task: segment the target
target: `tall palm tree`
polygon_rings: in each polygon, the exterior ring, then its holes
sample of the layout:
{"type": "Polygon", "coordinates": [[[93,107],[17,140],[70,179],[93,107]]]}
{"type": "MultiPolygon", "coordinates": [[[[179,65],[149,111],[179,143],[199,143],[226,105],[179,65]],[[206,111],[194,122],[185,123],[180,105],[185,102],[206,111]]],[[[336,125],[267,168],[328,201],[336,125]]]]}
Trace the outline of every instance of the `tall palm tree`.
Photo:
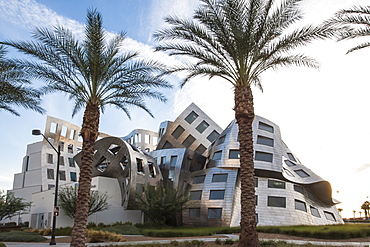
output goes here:
{"type": "MultiPolygon", "coordinates": [[[[355,6],[349,9],[342,10],[338,11],[335,16],[328,22],[337,26],[338,38],[339,41],[352,39],[370,36],[370,6],[358,7],[355,6]]],[[[370,41],[365,41],[347,51],[347,54],[354,51],[365,48],[370,47],[370,41]]]]}
{"type": "Polygon", "coordinates": [[[120,53],[120,48],[125,37],[123,33],[116,35],[112,39],[107,40],[105,31],[102,26],[102,16],[95,10],[88,10],[83,42],[77,40],[70,31],[60,26],[53,29],[39,28],[35,30],[33,36],[36,41],[28,42],[16,42],[8,41],[3,43],[16,48],[20,51],[38,59],[38,61],[19,61],[27,70],[31,74],[36,78],[45,80],[46,84],[43,88],[44,92],[61,92],[66,94],[74,103],[73,115],[84,107],[84,113],[81,134],[83,141],[79,181],[79,188],[73,229],[71,246],[85,246],[86,238],[86,227],[88,212],[92,173],[94,146],[98,133],[100,114],[107,105],[112,105],[124,111],[130,119],[129,107],[139,107],[152,115],[150,111],[145,104],[144,98],[152,98],[165,101],[165,96],[156,90],[160,88],[171,88],[170,84],[160,76],[156,75],[160,67],[154,61],[147,61],[137,58],[138,52],[120,53]]]}
{"type": "Polygon", "coordinates": [[[195,76],[202,75],[213,77],[220,77],[231,83],[234,89],[235,115],[239,128],[241,193],[241,223],[240,246],[258,246],[256,227],[255,196],[254,183],[254,156],[252,132],[252,123],[255,116],[253,101],[252,86],[256,86],[262,89],[261,76],[263,72],[283,66],[295,65],[299,66],[318,67],[317,62],[312,58],[299,54],[290,54],[293,50],[314,40],[326,37],[331,33],[328,27],[310,25],[292,30],[291,26],[302,18],[299,8],[300,0],[285,0],[281,2],[272,0],[201,0],[202,4],[195,12],[193,18],[189,20],[174,16],[170,16],[165,19],[171,26],[155,33],[154,37],[160,42],[156,50],[168,51],[170,55],[181,55],[195,58],[195,62],[189,62],[173,68],[167,73],[174,73],[183,71],[187,73],[181,85],[183,85],[195,76]]]}
{"type": "Polygon", "coordinates": [[[4,110],[9,112],[19,117],[19,113],[11,107],[16,106],[20,106],[29,109],[33,110],[40,113],[44,113],[44,109],[41,108],[40,103],[40,92],[37,90],[29,86],[30,82],[28,79],[28,74],[19,66],[13,61],[5,57],[6,51],[4,46],[0,45],[0,110],[4,110]]]}

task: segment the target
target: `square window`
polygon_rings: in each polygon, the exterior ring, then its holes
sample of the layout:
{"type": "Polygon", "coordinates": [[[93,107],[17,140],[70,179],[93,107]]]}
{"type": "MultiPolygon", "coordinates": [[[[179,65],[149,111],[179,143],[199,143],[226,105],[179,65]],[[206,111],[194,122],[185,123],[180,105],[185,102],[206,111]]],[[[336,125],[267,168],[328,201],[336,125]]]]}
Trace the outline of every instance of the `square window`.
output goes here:
{"type": "Polygon", "coordinates": [[[209,199],[212,200],[222,200],[224,199],[225,191],[226,190],[211,190],[210,192],[209,199]]]}
{"type": "Polygon", "coordinates": [[[240,159],[240,151],[238,150],[230,150],[229,153],[229,159],[240,159]]]}
{"type": "Polygon", "coordinates": [[[68,158],[69,163],[69,167],[75,167],[75,163],[73,158],[68,158]]]}
{"type": "Polygon", "coordinates": [[[311,176],[308,174],[308,173],[301,169],[299,170],[295,170],[295,174],[296,173],[301,177],[303,178],[311,176]]]}
{"type": "Polygon", "coordinates": [[[171,135],[176,139],[178,139],[185,130],[182,126],[179,125],[172,133],[171,135]]]}
{"type": "Polygon", "coordinates": [[[295,161],[293,162],[297,162],[297,161],[293,155],[292,153],[287,153],[288,156],[290,160],[295,161]]]}
{"type": "Polygon", "coordinates": [[[225,142],[226,135],[221,136],[218,140],[217,145],[219,145],[225,142]]]}
{"type": "Polygon", "coordinates": [[[296,185],[294,185],[294,189],[296,192],[300,192],[298,193],[304,194],[304,190],[303,187],[296,185]]]}
{"type": "Polygon", "coordinates": [[[208,208],[208,218],[210,218],[221,219],[222,217],[222,208],[208,208]]]}
{"type": "Polygon", "coordinates": [[[255,154],[255,160],[261,161],[270,162],[272,163],[273,159],[273,155],[272,153],[268,153],[256,151],[255,154]]]}
{"type": "Polygon", "coordinates": [[[196,152],[200,154],[202,154],[207,150],[205,146],[201,144],[200,144],[195,151],[196,152]]]}
{"type": "Polygon", "coordinates": [[[202,176],[195,176],[193,180],[193,184],[199,184],[204,183],[205,177],[205,175],[200,175],[202,176]]]}
{"type": "Polygon", "coordinates": [[[190,200],[201,200],[202,192],[201,190],[196,190],[198,191],[190,191],[190,200]]]}
{"type": "Polygon", "coordinates": [[[193,111],[184,119],[190,124],[200,115],[197,114],[193,111]]]}
{"type": "Polygon", "coordinates": [[[221,160],[222,155],[222,151],[218,151],[214,153],[213,156],[212,160],[221,160]]]}
{"type": "Polygon", "coordinates": [[[196,139],[191,135],[189,135],[184,141],[182,144],[187,148],[189,148],[196,139]]]}
{"type": "Polygon", "coordinates": [[[47,169],[47,179],[54,179],[54,169],[47,169]]]}
{"type": "Polygon", "coordinates": [[[274,188],[285,189],[286,187],[286,186],[285,182],[274,180],[268,180],[268,188],[274,188]]]}
{"type": "Polygon", "coordinates": [[[257,139],[257,144],[260,144],[269,146],[274,147],[274,139],[263,136],[259,136],[258,134],[257,139]]]}
{"type": "Polygon", "coordinates": [[[274,133],[274,129],[273,126],[267,124],[262,122],[259,122],[259,124],[258,128],[262,130],[268,131],[269,132],[274,133]]]}
{"type": "Polygon", "coordinates": [[[324,211],[324,214],[327,220],[334,221],[336,221],[334,214],[330,212],[326,211],[324,211]]]}
{"type": "Polygon", "coordinates": [[[59,171],[59,179],[65,181],[66,180],[66,176],[65,171],[59,171]]]}
{"type": "Polygon", "coordinates": [[[273,207],[279,207],[286,208],[286,198],[284,197],[278,197],[272,196],[268,196],[268,206],[273,207]]]}
{"type": "Polygon", "coordinates": [[[53,162],[53,155],[48,153],[47,154],[47,163],[52,164],[53,162]]]}
{"type": "Polygon", "coordinates": [[[220,135],[217,131],[213,130],[210,135],[207,136],[207,138],[211,143],[216,140],[219,136],[220,135]]]}
{"type": "Polygon", "coordinates": [[[70,172],[70,180],[74,182],[76,182],[77,181],[76,172],[70,172]]]}
{"type": "Polygon", "coordinates": [[[227,182],[228,175],[227,173],[225,174],[213,174],[212,181],[213,182],[227,182]]]}
{"type": "Polygon", "coordinates": [[[306,203],[299,200],[295,200],[295,209],[300,210],[306,212],[307,212],[306,203]]]}
{"type": "Polygon", "coordinates": [[[189,208],[189,218],[200,218],[200,208],[189,208]]]}
{"type": "Polygon", "coordinates": [[[320,214],[317,208],[310,206],[311,215],[313,215],[313,216],[321,218],[320,214]]]}
{"type": "Polygon", "coordinates": [[[209,126],[209,124],[205,121],[203,120],[196,128],[196,129],[199,133],[203,133],[209,126]]]}

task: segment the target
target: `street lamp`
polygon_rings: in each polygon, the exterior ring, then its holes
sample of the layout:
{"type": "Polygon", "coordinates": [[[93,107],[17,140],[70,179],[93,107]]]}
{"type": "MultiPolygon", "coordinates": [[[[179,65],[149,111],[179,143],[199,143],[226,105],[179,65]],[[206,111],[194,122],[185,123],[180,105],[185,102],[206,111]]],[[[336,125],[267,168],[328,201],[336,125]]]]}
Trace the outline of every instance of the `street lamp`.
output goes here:
{"type": "MultiPolygon", "coordinates": [[[[55,186],[54,205],[54,211],[55,211],[56,207],[57,207],[58,193],[59,176],[60,156],[61,152],[60,151],[60,144],[58,144],[58,149],[55,148],[50,142],[42,133],[40,130],[36,129],[35,129],[33,130],[32,131],[32,135],[42,135],[43,137],[50,145],[55,151],[57,154],[57,162],[56,179],[55,186]]],[[[56,212],[55,212],[53,212],[53,220],[51,236],[51,240],[49,244],[50,245],[56,245],[55,237],[56,221],[56,212]]]]}

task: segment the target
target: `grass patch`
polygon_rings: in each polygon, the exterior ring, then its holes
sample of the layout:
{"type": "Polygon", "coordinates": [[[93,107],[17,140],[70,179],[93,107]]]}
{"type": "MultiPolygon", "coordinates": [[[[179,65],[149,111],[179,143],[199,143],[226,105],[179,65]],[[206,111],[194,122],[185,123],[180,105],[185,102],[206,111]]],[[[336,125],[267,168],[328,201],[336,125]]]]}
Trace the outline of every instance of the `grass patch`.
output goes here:
{"type": "Polygon", "coordinates": [[[8,232],[0,233],[0,241],[5,242],[41,242],[46,240],[46,238],[42,237],[42,236],[35,232],[19,231],[10,231],[12,232],[8,232]]]}
{"type": "Polygon", "coordinates": [[[115,225],[117,226],[105,227],[107,228],[102,228],[101,231],[111,232],[123,235],[139,235],[141,234],[140,230],[136,227],[132,225],[115,225]]]}
{"type": "Polygon", "coordinates": [[[144,228],[140,229],[142,234],[146,236],[159,237],[182,237],[205,236],[209,236],[215,234],[229,234],[241,232],[239,227],[232,228],[228,227],[195,227],[197,228],[191,227],[178,227],[176,228],[170,228],[154,229],[150,229],[144,228]]]}

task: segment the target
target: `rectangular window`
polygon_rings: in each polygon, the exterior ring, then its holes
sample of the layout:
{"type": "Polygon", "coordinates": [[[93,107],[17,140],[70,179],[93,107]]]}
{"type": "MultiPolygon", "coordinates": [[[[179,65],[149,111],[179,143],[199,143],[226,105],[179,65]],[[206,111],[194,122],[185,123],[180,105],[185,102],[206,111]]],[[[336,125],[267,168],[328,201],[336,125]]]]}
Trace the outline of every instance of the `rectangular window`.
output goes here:
{"type": "Polygon", "coordinates": [[[150,144],[150,135],[147,134],[146,133],[144,137],[145,143],[150,144]]]}
{"type": "Polygon", "coordinates": [[[209,199],[212,200],[222,200],[224,199],[225,191],[226,190],[211,190],[210,192],[209,199]]]}
{"type": "Polygon", "coordinates": [[[274,147],[274,139],[263,136],[258,135],[257,138],[257,144],[260,144],[269,146],[274,147]]]}
{"type": "Polygon", "coordinates": [[[62,126],[61,136],[66,137],[67,136],[67,132],[68,128],[66,126],[62,126]]]}
{"type": "Polygon", "coordinates": [[[206,147],[204,145],[200,144],[195,151],[196,152],[200,154],[202,154],[206,151],[206,147]]]}
{"type": "Polygon", "coordinates": [[[171,135],[176,139],[178,139],[185,130],[182,126],[179,125],[172,133],[171,135]]]}
{"type": "Polygon", "coordinates": [[[193,143],[196,139],[191,135],[189,135],[184,141],[182,144],[187,148],[189,148],[193,143]]]}
{"type": "Polygon", "coordinates": [[[254,178],[255,187],[258,187],[258,179],[259,178],[255,177],[254,178]]]}
{"type": "Polygon", "coordinates": [[[197,114],[193,111],[184,119],[190,124],[200,115],[197,114]]]}
{"type": "Polygon", "coordinates": [[[66,179],[66,175],[65,171],[59,171],[59,179],[65,181],[66,179]]]}
{"type": "Polygon", "coordinates": [[[217,131],[213,130],[210,135],[207,136],[207,138],[211,143],[216,140],[219,136],[220,135],[217,131]]]}
{"type": "Polygon", "coordinates": [[[199,184],[204,183],[205,177],[205,175],[200,175],[202,176],[195,176],[193,180],[193,184],[199,184]]]}
{"type": "Polygon", "coordinates": [[[190,200],[201,200],[202,192],[201,190],[196,190],[198,191],[190,191],[190,200]]]}
{"type": "Polygon", "coordinates": [[[272,153],[268,153],[256,151],[255,154],[255,160],[261,161],[270,162],[272,163],[273,159],[273,155],[272,153]]]}
{"type": "Polygon", "coordinates": [[[200,208],[189,208],[189,218],[200,218],[200,208]]]}
{"type": "Polygon", "coordinates": [[[170,142],[166,141],[162,148],[165,149],[169,149],[173,147],[173,146],[170,142]]]}
{"type": "Polygon", "coordinates": [[[222,135],[224,136],[221,136],[218,140],[217,144],[219,145],[225,142],[226,135],[222,135]]]}
{"type": "Polygon", "coordinates": [[[306,212],[307,212],[306,203],[299,200],[295,200],[295,209],[300,210],[306,212]]]}
{"type": "Polygon", "coordinates": [[[69,163],[69,167],[75,167],[75,163],[73,158],[68,158],[69,163]]]}
{"type": "Polygon", "coordinates": [[[286,198],[284,197],[278,197],[272,196],[268,196],[268,203],[267,205],[271,207],[280,207],[285,208],[286,206],[286,198]]]}
{"type": "Polygon", "coordinates": [[[268,188],[274,188],[285,189],[286,187],[286,186],[285,182],[274,180],[268,180],[268,188]]]}
{"type": "Polygon", "coordinates": [[[293,155],[292,153],[287,153],[288,156],[290,160],[295,161],[293,162],[297,162],[297,161],[293,155]]]}
{"type": "Polygon", "coordinates": [[[258,128],[262,130],[268,131],[269,132],[274,133],[274,129],[273,126],[267,124],[262,122],[259,122],[259,124],[258,128]]]}
{"type": "Polygon", "coordinates": [[[57,123],[52,122],[50,128],[50,132],[53,133],[57,133],[58,125],[57,123]]]}
{"type": "Polygon", "coordinates": [[[55,185],[53,184],[48,184],[48,190],[54,189],[55,187],[55,185]]]}
{"type": "Polygon", "coordinates": [[[76,130],[72,129],[71,129],[70,133],[70,137],[69,138],[73,140],[74,139],[75,139],[76,130]]]}
{"type": "Polygon", "coordinates": [[[137,164],[137,173],[140,174],[144,174],[144,170],[143,161],[144,160],[136,158],[137,164]]]}
{"type": "Polygon", "coordinates": [[[158,137],[153,137],[153,145],[157,145],[158,143],[158,137]]]}
{"type": "Polygon", "coordinates": [[[150,176],[150,177],[155,178],[156,176],[155,167],[154,169],[153,163],[149,162],[148,161],[148,165],[150,176]]]}
{"type": "Polygon", "coordinates": [[[65,165],[64,161],[64,157],[62,156],[60,156],[59,159],[59,165],[64,166],[65,165]]]}
{"type": "Polygon", "coordinates": [[[227,173],[225,174],[213,174],[212,181],[213,182],[227,182],[228,175],[227,173]]]}
{"type": "Polygon", "coordinates": [[[304,194],[304,190],[303,187],[296,185],[294,185],[294,189],[296,192],[300,192],[298,193],[304,194]]]}
{"type": "Polygon", "coordinates": [[[286,160],[284,161],[287,166],[292,167],[290,166],[295,166],[297,165],[289,160],[286,160]]]}
{"type": "Polygon", "coordinates": [[[53,162],[53,154],[51,154],[47,153],[47,163],[52,164],[53,162]]]}
{"type": "Polygon", "coordinates": [[[213,156],[212,160],[221,160],[222,155],[222,151],[218,151],[214,153],[213,156]]]}
{"type": "Polygon", "coordinates": [[[320,214],[317,208],[310,206],[310,209],[311,213],[313,216],[321,218],[320,214]]]}
{"type": "Polygon", "coordinates": [[[170,167],[176,167],[177,160],[177,156],[171,156],[170,161],[170,167]]]}
{"type": "Polygon", "coordinates": [[[208,218],[213,218],[218,219],[222,218],[222,208],[208,208],[208,218]]]}
{"type": "Polygon", "coordinates": [[[68,153],[71,153],[72,155],[73,151],[73,144],[68,144],[68,153]]]}
{"type": "MultiPolygon", "coordinates": [[[[160,165],[163,166],[165,165],[166,161],[166,156],[162,156],[160,159],[160,165]]],[[[178,156],[173,156],[176,157],[178,156]]]]}
{"type": "Polygon", "coordinates": [[[47,169],[47,179],[54,179],[54,169],[47,169]]]}
{"type": "Polygon", "coordinates": [[[74,182],[76,182],[77,181],[76,172],[70,172],[70,180],[74,182]]]}
{"type": "Polygon", "coordinates": [[[293,171],[299,175],[299,176],[303,178],[311,176],[308,174],[308,173],[301,169],[299,170],[298,170],[293,171]]]}
{"type": "Polygon", "coordinates": [[[64,150],[64,145],[65,143],[61,141],[59,141],[60,151],[63,152],[64,150]]]}
{"type": "Polygon", "coordinates": [[[203,120],[196,128],[196,129],[199,133],[203,133],[209,126],[209,124],[205,121],[203,120]]]}
{"type": "Polygon", "coordinates": [[[229,153],[229,159],[240,159],[240,151],[238,150],[230,150],[229,153]]]}
{"type": "Polygon", "coordinates": [[[324,214],[327,220],[334,221],[336,221],[334,214],[330,212],[326,211],[324,211],[324,214]]]}

